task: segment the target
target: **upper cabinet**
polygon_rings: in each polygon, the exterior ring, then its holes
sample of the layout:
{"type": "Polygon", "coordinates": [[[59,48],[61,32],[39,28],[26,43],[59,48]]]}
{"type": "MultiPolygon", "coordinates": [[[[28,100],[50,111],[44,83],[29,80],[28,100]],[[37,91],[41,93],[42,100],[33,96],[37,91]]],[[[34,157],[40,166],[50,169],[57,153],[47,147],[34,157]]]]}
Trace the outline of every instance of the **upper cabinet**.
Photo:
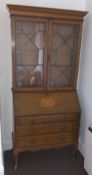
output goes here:
{"type": "Polygon", "coordinates": [[[28,89],[43,90],[68,89],[66,90],[72,89],[76,89],[77,76],[78,72],[79,57],[80,53],[81,39],[82,26],[83,20],[83,16],[87,13],[85,12],[75,11],[63,10],[49,9],[45,8],[27,7],[20,6],[8,5],[10,12],[11,16],[12,34],[12,40],[13,46],[12,44],[13,67],[13,87],[19,89],[28,89]]]}

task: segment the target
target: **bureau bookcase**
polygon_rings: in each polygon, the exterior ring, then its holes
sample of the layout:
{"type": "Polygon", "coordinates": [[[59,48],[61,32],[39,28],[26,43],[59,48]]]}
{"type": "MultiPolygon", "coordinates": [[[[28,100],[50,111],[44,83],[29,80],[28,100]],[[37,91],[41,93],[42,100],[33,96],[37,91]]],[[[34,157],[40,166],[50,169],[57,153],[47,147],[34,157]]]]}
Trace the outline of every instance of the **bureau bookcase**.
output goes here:
{"type": "Polygon", "coordinates": [[[14,120],[13,143],[13,151],[15,159],[15,168],[17,168],[18,162],[18,156],[20,152],[32,150],[33,151],[45,149],[55,148],[59,148],[67,145],[71,145],[73,149],[73,157],[78,144],[78,140],[80,117],[80,107],[77,95],[76,88],[81,44],[82,27],[83,23],[83,18],[86,14],[86,12],[80,11],[62,10],[58,9],[44,8],[30,7],[14,5],[8,5],[9,10],[11,19],[11,29],[12,51],[12,63],[13,77],[12,90],[13,94],[14,114],[14,120]]]}

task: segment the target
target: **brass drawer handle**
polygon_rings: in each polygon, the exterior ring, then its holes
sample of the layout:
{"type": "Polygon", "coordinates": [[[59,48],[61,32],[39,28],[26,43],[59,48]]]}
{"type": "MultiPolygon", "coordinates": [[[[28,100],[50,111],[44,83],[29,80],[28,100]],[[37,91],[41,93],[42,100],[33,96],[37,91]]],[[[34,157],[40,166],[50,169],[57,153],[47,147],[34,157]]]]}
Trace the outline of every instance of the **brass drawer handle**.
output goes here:
{"type": "Polygon", "coordinates": [[[33,120],[29,123],[35,124],[35,121],[33,120]]]}
{"type": "Polygon", "coordinates": [[[32,127],[31,132],[32,133],[36,132],[35,131],[32,127]]]}
{"type": "Polygon", "coordinates": [[[64,127],[61,127],[61,131],[65,131],[66,129],[65,125],[64,127]]]}
{"type": "Polygon", "coordinates": [[[65,140],[65,137],[64,136],[60,136],[60,140],[63,141],[65,140]]]}
{"type": "Polygon", "coordinates": [[[61,119],[62,120],[66,119],[65,118],[64,115],[61,119]]]}

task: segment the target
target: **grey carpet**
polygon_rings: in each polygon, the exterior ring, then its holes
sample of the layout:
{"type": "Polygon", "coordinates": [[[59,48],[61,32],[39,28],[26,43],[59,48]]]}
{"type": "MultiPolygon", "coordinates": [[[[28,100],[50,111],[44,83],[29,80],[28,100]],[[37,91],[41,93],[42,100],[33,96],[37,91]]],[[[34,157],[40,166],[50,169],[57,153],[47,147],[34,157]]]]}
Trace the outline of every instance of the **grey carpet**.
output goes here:
{"type": "Polygon", "coordinates": [[[83,167],[83,158],[79,152],[77,150],[77,156],[76,160],[73,161],[72,158],[72,152],[70,147],[65,147],[67,148],[49,150],[46,151],[30,152],[21,153],[19,157],[19,166],[17,171],[14,170],[14,162],[13,158],[12,151],[8,151],[4,153],[4,161],[5,171],[5,175],[87,175],[83,167]]]}

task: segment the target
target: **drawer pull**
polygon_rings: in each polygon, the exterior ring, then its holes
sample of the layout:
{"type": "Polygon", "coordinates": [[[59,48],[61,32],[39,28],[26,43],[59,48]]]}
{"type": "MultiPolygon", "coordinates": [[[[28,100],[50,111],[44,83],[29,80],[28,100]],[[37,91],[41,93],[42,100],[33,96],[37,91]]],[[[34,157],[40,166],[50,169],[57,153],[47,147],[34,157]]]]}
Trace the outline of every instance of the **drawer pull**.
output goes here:
{"type": "Polygon", "coordinates": [[[34,133],[36,131],[33,129],[31,129],[31,133],[34,133]]]}
{"type": "Polygon", "coordinates": [[[64,139],[66,138],[61,136],[60,139],[62,141],[66,140],[64,139]]]}
{"type": "Polygon", "coordinates": [[[33,120],[30,122],[33,124],[36,122],[33,120]]]}
{"type": "Polygon", "coordinates": [[[65,131],[66,127],[65,126],[61,128],[61,131],[65,131]]]}
{"type": "Polygon", "coordinates": [[[65,116],[63,116],[62,119],[63,121],[65,118],[65,116]]]}

